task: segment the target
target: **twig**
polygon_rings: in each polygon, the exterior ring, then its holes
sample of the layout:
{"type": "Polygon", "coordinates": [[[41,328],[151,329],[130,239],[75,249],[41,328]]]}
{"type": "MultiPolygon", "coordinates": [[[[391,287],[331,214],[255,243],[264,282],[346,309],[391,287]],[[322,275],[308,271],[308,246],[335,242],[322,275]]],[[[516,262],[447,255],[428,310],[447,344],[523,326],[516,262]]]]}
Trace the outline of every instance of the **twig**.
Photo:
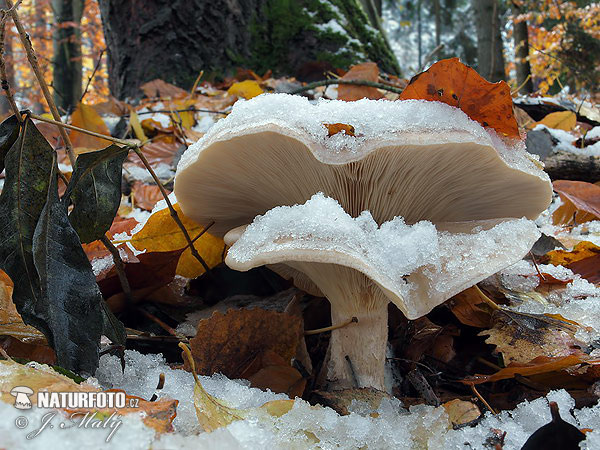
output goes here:
{"type": "Polygon", "coordinates": [[[154,180],[161,192],[169,209],[171,216],[181,230],[193,256],[199,261],[207,274],[210,273],[210,268],[195,248],[187,230],[181,221],[169,198],[169,194],[152,168],[145,156],[142,152],[139,147],[133,145],[132,149],[138,156],[154,180]]]}
{"type": "Polygon", "coordinates": [[[30,113],[30,117],[35,119],[41,121],[57,125],[57,126],[66,128],[86,134],[96,137],[104,139],[122,145],[132,148],[138,145],[129,140],[125,140],[121,139],[84,129],[79,127],[64,123],[38,115],[30,113]]]}
{"type": "Polygon", "coordinates": [[[12,110],[17,119],[19,123],[22,123],[22,118],[19,110],[14,99],[14,97],[10,89],[6,67],[4,54],[5,46],[5,29],[6,21],[8,17],[7,12],[3,11],[0,26],[0,70],[1,84],[12,110]]]}
{"type": "Polygon", "coordinates": [[[342,328],[347,326],[352,323],[358,323],[358,319],[357,317],[353,317],[347,321],[340,324],[313,330],[308,330],[304,332],[304,335],[313,335],[322,333],[342,328]]]}
{"type": "Polygon", "coordinates": [[[470,384],[471,388],[473,392],[484,405],[487,409],[495,415],[497,415],[497,413],[489,404],[477,390],[474,384],[470,384]]]}
{"type": "Polygon", "coordinates": [[[478,292],[478,293],[483,301],[494,310],[501,310],[502,308],[492,300],[484,293],[483,293],[479,287],[479,286],[475,285],[474,287],[478,292]]]}
{"type": "Polygon", "coordinates": [[[546,281],[546,279],[542,272],[541,272],[539,268],[536,260],[535,257],[531,251],[529,251],[529,254],[535,267],[537,272],[539,276],[542,281],[546,281]]]}
{"type": "Polygon", "coordinates": [[[147,318],[156,323],[163,329],[173,336],[181,340],[186,340],[187,338],[185,336],[178,332],[163,321],[157,317],[142,308],[137,308],[139,312],[147,318]]]}
{"type": "MultiPolygon", "coordinates": [[[[211,113],[215,114],[228,115],[228,113],[220,111],[190,107],[189,108],[170,110],[163,109],[137,112],[137,115],[145,115],[157,113],[162,113],[183,112],[202,112],[211,113]]],[[[120,117],[129,117],[131,114],[125,114],[120,117]]]]}
{"type": "Polygon", "coordinates": [[[386,84],[364,80],[354,80],[332,79],[327,80],[322,80],[310,83],[300,88],[294,90],[289,93],[293,95],[301,93],[315,88],[321,86],[326,86],[338,84],[348,85],[365,86],[372,87],[384,90],[395,93],[402,94],[403,89],[395,87],[390,86],[386,84]]]}
{"type": "Polygon", "coordinates": [[[521,88],[523,88],[531,78],[531,74],[528,74],[526,78],[517,88],[512,91],[511,92],[511,96],[513,96],[519,92],[521,88]]]}
{"type": "Polygon", "coordinates": [[[116,271],[122,288],[129,305],[133,305],[133,297],[131,289],[125,271],[124,265],[118,249],[114,245],[105,234],[100,240],[111,254],[114,262],[116,271]]]}
{"type": "Polygon", "coordinates": [[[426,65],[432,60],[434,55],[444,48],[446,46],[442,43],[438,45],[432,50],[432,51],[427,54],[423,63],[419,70],[419,73],[423,71],[426,65]]]}
{"type": "Polygon", "coordinates": [[[88,79],[86,86],[84,90],[80,99],[80,102],[82,102],[88,91],[90,85],[96,73],[100,66],[102,59],[104,53],[106,49],[102,49],[92,73],[88,79]]]}
{"type": "MultiPolygon", "coordinates": [[[[46,83],[37,61],[36,55],[29,38],[18,16],[17,12],[13,6],[12,0],[4,0],[9,8],[9,12],[17,29],[20,38],[27,55],[28,60],[33,70],[53,117],[57,122],[61,123],[61,118],[58,110],[46,83]]],[[[61,136],[65,145],[68,156],[72,166],[74,166],[76,158],[70,138],[62,126],[57,125],[61,136]]]]}

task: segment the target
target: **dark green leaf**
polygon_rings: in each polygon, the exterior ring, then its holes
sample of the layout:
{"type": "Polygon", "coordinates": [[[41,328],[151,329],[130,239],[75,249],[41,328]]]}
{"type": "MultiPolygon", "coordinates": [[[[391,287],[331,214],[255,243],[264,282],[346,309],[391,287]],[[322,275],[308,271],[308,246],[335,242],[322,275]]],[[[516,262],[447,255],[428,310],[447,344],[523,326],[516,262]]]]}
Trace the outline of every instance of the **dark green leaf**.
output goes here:
{"type": "Polygon", "coordinates": [[[102,329],[102,334],[108,338],[114,344],[125,345],[126,337],[126,331],[124,325],[112,312],[104,300],[103,299],[101,304],[102,308],[102,318],[103,322],[102,329]]]}
{"type": "Polygon", "coordinates": [[[20,129],[19,123],[15,115],[13,115],[3,121],[0,125],[0,174],[4,169],[4,160],[9,150],[12,146],[18,137],[20,129]]]}
{"type": "Polygon", "coordinates": [[[39,277],[43,301],[35,305],[36,314],[45,319],[47,331],[46,335],[51,345],[56,351],[58,365],[81,374],[93,374],[98,365],[100,340],[103,321],[101,306],[103,300],[87,257],[81,246],[77,233],[70,224],[67,213],[67,206],[58,198],[57,175],[57,168],[55,163],[50,176],[51,183],[48,189],[47,201],[40,216],[33,238],[33,253],[34,261],[39,277]]]}
{"type": "Polygon", "coordinates": [[[77,160],[72,177],[64,197],[65,202],[70,198],[74,204],[74,208],[69,216],[70,222],[77,232],[82,242],[89,243],[101,238],[109,229],[117,212],[121,197],[121,184],[122,164],[129,150],[112,145],[105,149],[80,155],[77,160]]]}
{"type": "Polygon", "coordinates": [[[31,120],[27,119],[24,124],[22,132],[7,154],[5,159],[6,177],[0,200],[0,269],[4,270],[14,282],[13,300],[25,323],[32,325],[48,335],[50,330],[46,323],[46,318],[37,312],[37,305],[44,303],[41,293],[39,278],[33,261],[32,244],[35,228],[47,198],[47,193],[54,161],[54,150],[37,129],[31,120]]]}

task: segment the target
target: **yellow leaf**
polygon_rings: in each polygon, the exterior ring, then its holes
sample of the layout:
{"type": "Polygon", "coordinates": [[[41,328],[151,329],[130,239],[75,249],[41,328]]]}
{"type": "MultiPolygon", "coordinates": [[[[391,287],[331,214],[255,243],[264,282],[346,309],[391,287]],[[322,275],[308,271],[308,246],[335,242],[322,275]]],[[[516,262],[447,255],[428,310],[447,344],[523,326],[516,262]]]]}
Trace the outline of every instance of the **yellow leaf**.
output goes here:
{"type": "Polygon", "coordinates": [[[574,262],[589,258],[600,254],[600,247],[588,241],[582,241],[575,246],[572,251],[562,250],[554,250],[547,253],[548,261],[549,264],[558,265],[568,265],[574,262]]]}
{"type": "Polygon", "coordinates": [[[246,99],[250,99],[259,95],[264,92],[257,82],[253,80],[247,80],[235,83],[228,89],[227,93],[230,95],[235,95],[246,99]]]}
{"type": "Polygon", "coordinates": [[[136,138],[143,142],[147,141],[147,138],[144,132],[137,114],[133,108],[130,108],[130,124],[136,136],[136,138]]]}
{"type": "Polygon", "coordinates": [[[454,425],[462,425],[476,420],[481,414],[479,408],[474,404],[468,401],[464,401],[459,399],[455,399],[443,404],[442,405],[446,411],[451,421],[454,425]]]}
{"type": "MultiPolygon", "coordinates": [[[[133,235],[130,242],[138,251],[157,252],[165,252],[178,250],[187,246],[187,242],[182,232],[171,216],[167,207],[152,214],[142,229],[133,235]]],[[[224,245],[223,240],[205,232],[198,240],[194,242],[194,246],[202,257],[209,267],[214,267],[221,262],[224,245]]],[[[189,248],[184,251],[179,260],[176,273],[187,278],[194,278],[205,272],[200,262],[192,254],[189,248]]],[[[184,216],[178,204],[173,204],[174,208],[192,239],[205,228],[184,216]]]]}
{"type": "Polygon", "coordinates": [[[560,129],[566,131],[571,131],[575,127],[577,119],[575,113],[571,111],[561,111],[557,112],[554,112],[547,115],[540,121],[534,125],[543,124],[550,128],[556,129],[560,129]]]}
{"type": "MultiPolygon", "coordinates": [[[[180,111],[171,113],[171,120],[175,123],[180,123],[183,129],[190,129],[194,126],[195,122],[195,118],[194,111],[180,111]]],[[[183,110],[195,107],[196,100],[193,98],[185,98],[187,99],[177,100],[173,102],[175,110],[183,110]]]]}
{"type": "MultiPolygon", "coordinates": [[[[101,134],[110,135],[108,128],[101,117],[92,106],[81,103],[79,103],[72,116],[72,125],[81,128],[101,134]]],[[[80,149],[95,150],[104,148],[110,145],[110,141],[79,132],[75,131],[70,131],[70,137],[74,147],[80,149]]]]}

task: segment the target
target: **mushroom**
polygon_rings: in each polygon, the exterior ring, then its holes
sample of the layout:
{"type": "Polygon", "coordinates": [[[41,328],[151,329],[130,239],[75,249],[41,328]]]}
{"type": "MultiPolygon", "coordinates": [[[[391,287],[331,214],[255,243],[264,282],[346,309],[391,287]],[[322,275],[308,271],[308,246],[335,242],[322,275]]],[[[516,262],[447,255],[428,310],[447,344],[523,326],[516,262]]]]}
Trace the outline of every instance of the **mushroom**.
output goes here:
{"type": "Polygon", "coordinates": [[[365,100],[356,102],[322,101],[314,105],[301,97],[273,93],[236,105],[229,117],[217,123],[204,137],[183,155],[175,179],[175,192],[184,214],[202,224],[215,223],[211,229],[232,245],[225,262],[234,269],[245,270],[265,264],[309,292],[329,298],[333,325],[358,317],[358,322],[332,331],[327,377],[334,389],[356,384],[383,389],[388,303],[393,302],[411,320],[422,316],[455,294],[522,258],[540,234],[531,221],[550,204],[552,187],[539,162],[525,152],[522,142],[507,143],[469,118],[460,110],[441,103],[412,100],[394,102],[365,100]],[[329,136],[327,124],[343,123],[354,127],[354,136],[342,132],[329,136]]]}
{"type": "Polygon", "coordinates": [[[32,402],[28,397],[34,393],[32,389],[28,387],[24,386],[18,386],[13,388],[10,392],[11,395],[15,397],[14,407],[18,409],[30,409],[32,406],[32,402]]]}

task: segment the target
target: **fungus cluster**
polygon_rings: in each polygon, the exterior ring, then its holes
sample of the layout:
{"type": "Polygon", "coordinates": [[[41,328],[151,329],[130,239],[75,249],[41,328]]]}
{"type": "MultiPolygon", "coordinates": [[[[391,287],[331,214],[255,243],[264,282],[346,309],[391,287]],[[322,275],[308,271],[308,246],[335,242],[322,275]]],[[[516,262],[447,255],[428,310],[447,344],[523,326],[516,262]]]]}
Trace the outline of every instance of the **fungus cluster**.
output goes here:
{"type": "Polygon", "coordinates": [[[202,224],[215,223],[210,232],[223,236],[230,247],[225,264],[241,272],[264,264],[309,293],[329,298],[333,325],[358,317],[358,322],[331,332],[327,378],[332,389],[358,386],[384,389],[384,364],[388,330],[387,313],[391,301],[410,319],[421,317],[450,297],[522,258],[540,235],[532,220],[549,205],[552,189],[548,177],[518,142],[511,146],[467,117],[462,111],[441,103],[413,100],[391,102],[366,100],[356,102],[324,101],[314,104],[301,97],[273,93],[236,105],[230,115],[216,124],[207,134],[184,154],[176,175],[175,192],[184,214],[202,224]],[[336,122],[354,127],[353,136],[342,132],[330,136],[327,125],[336,122]]]}

